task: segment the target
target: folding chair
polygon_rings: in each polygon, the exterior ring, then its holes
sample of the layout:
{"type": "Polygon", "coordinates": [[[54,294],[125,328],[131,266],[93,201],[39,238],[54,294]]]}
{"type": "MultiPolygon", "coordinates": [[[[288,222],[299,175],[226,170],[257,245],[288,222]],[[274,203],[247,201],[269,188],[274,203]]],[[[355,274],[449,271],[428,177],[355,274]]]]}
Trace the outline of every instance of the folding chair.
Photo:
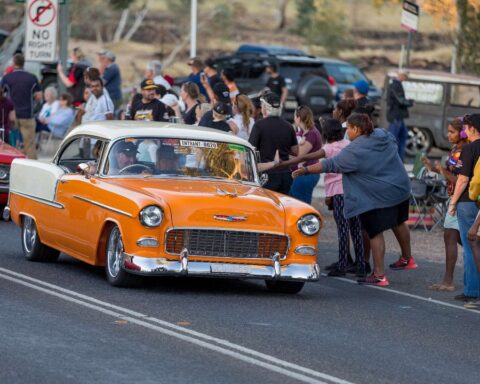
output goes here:
{"type": "Polygon", "coordinates": [[[413,206],[413,213],[418,214],[414,222],[410,224],[412,230],[421,225],[423,226],[424,230],[428,232],[428,227],[426,223],[426,219],[430,213],[430,208],[427,203],[428,203],[428,187],[426,181],[421,179],[413,178],[411,181],[411,188],[410,205],[413,206]]]}

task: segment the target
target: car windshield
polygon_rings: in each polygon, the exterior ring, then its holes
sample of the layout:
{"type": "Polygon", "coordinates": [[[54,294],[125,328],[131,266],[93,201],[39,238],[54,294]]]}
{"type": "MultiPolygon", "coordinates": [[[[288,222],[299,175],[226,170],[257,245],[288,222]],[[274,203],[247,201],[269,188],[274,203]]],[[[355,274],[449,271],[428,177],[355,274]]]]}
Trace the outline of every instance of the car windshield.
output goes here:
{"type": "Polygon", "coordinates": [[[325,64],[326,69],[329,75],[334,77],[337,83],[343,83],[352,84],[359,80],[367,80],[366,78],[359,69],[352,65],[340,64],[325,64]]]}
{"type": "Polygon", "coordinates": [[[255,164],[253,153],[249,148],[243,145],[221,142],[190,139],[146,137],[122,139],[113,144],[109,153],[104,170],[104,174],[110,176],[130,176],[135,175],[139,177],[183,177],[216,178],[249,182],[256,182],[255,164]]]}

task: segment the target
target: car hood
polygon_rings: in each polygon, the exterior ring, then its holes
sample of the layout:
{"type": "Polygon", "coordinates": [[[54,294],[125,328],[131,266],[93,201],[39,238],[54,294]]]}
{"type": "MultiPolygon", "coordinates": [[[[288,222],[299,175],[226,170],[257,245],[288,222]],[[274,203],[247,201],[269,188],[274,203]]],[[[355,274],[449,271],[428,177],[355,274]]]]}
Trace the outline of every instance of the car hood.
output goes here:
{"type": "Polygon", "coordinates": [[[16,158],[22,158],[26,156],[23,153],[11,146],[1,140],[0,141],[0,163],[9,164],[16,158]]]}
{"type": "Polygon", "coordinates": [[[232,228],[244,230],[281,233],[285,233],[285,212],[279,198],[272,192],[258,186],[218,180],[172,179],[147,178],[139,180],[134,178],[114,181],[126,188],[142,193],[151,197],[160,205],[167,204],[171,212],[171,219],[174,227],[197,227],[232,228]]]}

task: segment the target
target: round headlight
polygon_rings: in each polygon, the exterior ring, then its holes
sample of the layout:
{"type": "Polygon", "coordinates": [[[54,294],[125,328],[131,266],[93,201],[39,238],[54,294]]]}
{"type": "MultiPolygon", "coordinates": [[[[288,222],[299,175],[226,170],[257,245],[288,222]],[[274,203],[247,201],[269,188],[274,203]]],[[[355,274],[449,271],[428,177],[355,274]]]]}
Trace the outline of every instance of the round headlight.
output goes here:
{"type": "Polygon", "coordinates": [[[0,180],[7,180],[8,178],[8,169],[6,167],[2,166],[0,166],[0,180]]]}
{"type": "Polygon", "coordinates": [[[307,214],[299,219],[298,223],[298,227],[299,231],[308,236],[312,236],[318,233],[320,229],[320,221],[318,217],[316,215],[312,214],[307,214]]]}
{"type": "Polygon", "coordinates": [[[160,225],[163,219],[163,213],[160,207],[151,205],[153,206],[148,206],[141,210],[139,216],[140,222],[144,225],[148,227],[156,227],[160,225]]]}

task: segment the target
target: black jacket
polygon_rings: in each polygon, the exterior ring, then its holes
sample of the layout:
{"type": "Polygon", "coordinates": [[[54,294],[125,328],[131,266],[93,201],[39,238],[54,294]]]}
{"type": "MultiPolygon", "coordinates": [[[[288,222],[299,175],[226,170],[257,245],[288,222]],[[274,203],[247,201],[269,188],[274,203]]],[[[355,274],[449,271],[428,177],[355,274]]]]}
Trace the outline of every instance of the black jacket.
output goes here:
{"type": "Polygon", "coordinates": [[[413,102],[405,98],[405,94],[404,89],[402,84],[398,79],[394,79],[390,85],[387,96],[387,119],[390,123],[396,120],[401,120],[405,119],[409,117],[408,108],[412,106],[413,102]]]}

